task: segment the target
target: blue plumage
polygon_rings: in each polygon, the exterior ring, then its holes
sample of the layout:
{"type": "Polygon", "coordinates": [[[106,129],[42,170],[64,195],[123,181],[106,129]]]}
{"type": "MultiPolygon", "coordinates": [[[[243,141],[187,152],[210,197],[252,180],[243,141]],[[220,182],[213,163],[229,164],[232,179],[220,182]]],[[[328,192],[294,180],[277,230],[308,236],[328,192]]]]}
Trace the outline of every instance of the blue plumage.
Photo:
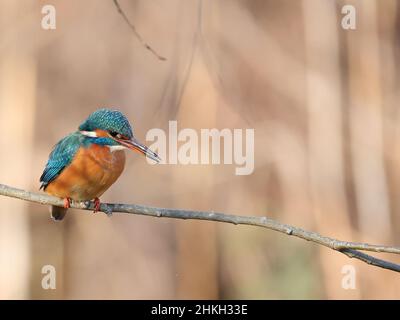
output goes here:
{"type": "Polygon", "coordinates": [[[121,112],[117,110],[103,109],[99,109],[91,114],[79,127],[79,130],[86,131],[92,131],[98,129],[109,131],[113,131],[121,134],[130,139],[133,137],[133,132],[130,124],[128,120],[121,112]]]}
{"type": "Polygon", "coordinates": [[[62,171],[65,167],[69,165],[80,147],[84,144],[85,137],[78,132],[76,132],[67,136],[58,142],[54,147],[49,157],[49,159],[43,172],[40,178],[40,182],[42,182],[40,189],[46,189],[47,185],[57,177],[62,171]]]}

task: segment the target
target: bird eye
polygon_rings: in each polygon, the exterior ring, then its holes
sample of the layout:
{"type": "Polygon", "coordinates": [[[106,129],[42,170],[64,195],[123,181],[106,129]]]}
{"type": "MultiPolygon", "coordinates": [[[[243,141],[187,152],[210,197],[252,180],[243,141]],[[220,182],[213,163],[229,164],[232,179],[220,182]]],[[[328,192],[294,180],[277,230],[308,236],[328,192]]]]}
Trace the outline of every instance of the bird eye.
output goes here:
{"type": "Polygon", "coordinates": [[[122,137],[122,135],[114,131],[110,131],[109,134],[113,137],[119,139],[123,138],[122,137]]]}

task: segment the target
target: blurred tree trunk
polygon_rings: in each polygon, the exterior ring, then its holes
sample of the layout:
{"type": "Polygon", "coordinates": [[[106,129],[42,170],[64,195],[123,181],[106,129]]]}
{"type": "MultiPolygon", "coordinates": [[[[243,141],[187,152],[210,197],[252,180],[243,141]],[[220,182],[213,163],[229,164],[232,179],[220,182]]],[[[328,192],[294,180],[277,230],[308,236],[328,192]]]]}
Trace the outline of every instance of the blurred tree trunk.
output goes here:
{"type": "Polygon", "coordinates": [[[356,32],[346,32],[347,37],[349,77],[350,128],[352,157],[356,196],[359,218],[359,226],[363,235],[370,239],[374,237],[379,241],[385,241],[390,239],[390,212],[387,185],[384,162],[383,145],[383,116],[380,62],[380,44],[378,39],[376,1],[362,1],[363,6],[357,7],[358,23],[356,32]]]}
{"type": "Polygon", "coordinates": [[[386,82],[383,89],[387,98],[385,102],[386,110],[386,146],[386,156],[388,168],[388,179],[390,187],[390,196],[392,215],[392,227],[393,243],[400,244],[400,216],[400,150],[400,110],[398,105],[400,100],[400,67],[398,62],[400,59],[400,40],[398,34],[400,30],[400,7],[397,1],[393,0],[384,7],[387,18],[380,22],[383,26],[380,35],[384,40],[381,60],[386,71],[389,75],[385,77],[386,82]]]}
{"type": "MultiPolygon", "coordinates": [[[[340,82],[339,47],[337,30],[338,26],[335,3],[331,2],[315,0],[303,0],[305,33],[307,76],[308,134],[310,186],[312,204],[314,209],[316,228],[321,234],[332,235],[340,239],[351,239],[352,235],[345,193],[343,142],[342,103],[342,96],[340,82]]],[[[359,298],[359,290],[345,290],[341,287],[342,279],[341,269],[345,264],[349,264],[348,258],[333,253],[321,247],[320,254],[326,289],[327,298],[359,298]]]]}
{"type": "MultiPolygon", "coordinates": [[[[176,221],[177,227],[176,233],[178,250],[177,251],[177,299],[218,299],[218,265],[217,261],[218,245],[216,236],[218,227],[216,224],[196,221],[176,221]]],[[[201,55],[196,55],[192,67],[192,71],[182,101],[178,116],[178,129],[192,128],[199,132],[201,128],[217,128],[217,95],[201,55]]],[[[174,175],[174,188],[184,193],[182,197],[177,197],[175,203],[177,207],[205,210],[212,210],[210,205],[218,192],[214,184],[214,175],[212,171],[216,170],[213,165],[199,166],[194,169],[189,166],[178,166],[174,175]]]]}
{"type": "MultiPolygon", "coordinates": [[[[390,209],[388,183],[386,173],[384,149],[384,94],[385,90],[382,74],[388,72],[382,69],[382,49],[382,43],[379,36],[378,13],[378,4],[382,4],[380,9],[386,13],[382,14],[386,19],[390,17],[390,12],[394,9],[389,6],[390,1],[369,1],[353,1],[357,9],[357,29],[353,32],[346,32],[348,53],[349,105],[350,136],[352,167],[354,175],[355,194],[358,211],[358,226],[361,233],[361,241],[380,243],[388,243],[392,242],[390,209]]],[[[363,289],[364,298],[372,298],[383,297],[387,294],[392,295],[380,285],[383,277],[390,281],[391,275],[381,270],[377,271],[381,276],[367,272],[368,266],[360,266],[363,289]]],[[[384,60],[389,61],[391,56],[386,56],[384,60]]]]}
{"type": "MultiPolygon", "coordinates": [[[[36,61],[33,55],[23,47],[21,42],[16,41],[3,47],[0,53],[0,144],[2,151],[1,157],[4,165],[0,167],[0,176],[3,183],[9,183],[28,190],[32,181],[31,170],[31,158],[25,155],[32,154],[34,145],[33,135],[35,107],[36,73],[36,61]]],[[[20,299],[29,298],[30,254],[29,240],[30,235],[28,223],[29,219],[27,213],[28,204],[22,201],[18,201],[8,198],[3,198],[1,207],[0,220],[0,299],[20,299]]],[[[12,1],[3,1],[0,13],[0,40],[2,30],[10,30],[6,26],[10,24],[17,24],[19,14],[25,14],[31,7],[12,1]]],[[[15,39],[24,39],[25,35],[18,35],[18,28],[13,28],[15,39]]]]}

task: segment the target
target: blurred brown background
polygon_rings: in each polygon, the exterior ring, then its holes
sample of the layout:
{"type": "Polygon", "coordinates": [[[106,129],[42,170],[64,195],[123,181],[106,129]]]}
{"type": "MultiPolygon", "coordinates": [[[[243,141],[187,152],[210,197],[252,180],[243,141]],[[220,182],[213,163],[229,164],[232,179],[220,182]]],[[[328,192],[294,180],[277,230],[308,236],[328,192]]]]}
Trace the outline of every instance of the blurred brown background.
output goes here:
{"type": "MultiPolygon", "coordinates": [[[[178,128],[255,128],[255,172],[248,176],[235,176],[233,165],[148,165],[144,158],[134,154],[129,155],[124,174],[103,197],[102,201],[137,203],[155,206],[210,210],[246,215],[267,215],[281,221],[344,240],[400,245],[400,161],[399,66],[400,2],[393,0],[326,1],[316,0],[205,0],[201,3],[194,0],[120,0],[121,6],[141,34],[168,61],[160,62],[141,46],[110,0],[61,1],[0,0],[0,183],[35,191],[39,188],[38,180],[53,145],[66,134],[74,131],[87,115],[99,107],[116,106],[131,119],[138,138],[144,142],[146,132],[152,128],[168,129],[168,120],[178,120],[178,128]],[[341,7],[346,4],[353,4],[357,11],[357,30],[344,30],[341,26],[341,7]],[[56,7],[56,30],[43,30],[41,9],[46,3],[56,7]]],[[[0,298],[71,299],[92,298],[133,299],[216,298],[288,299],[294,298],[363,299],[400,299],[400,277],[395,273],[368,266],[325,248],[263,229],[206,222],[168,220],[116,214],[112,217],[71,210],[62,223],[51,222],[47,207],[2,197],[0,201],[0,298]],[[41,267],[54,264],[57,272],[57,290],[42,290],[41,267]],[[350,264],[356,269],[356,289],[342,289],[342,267],[350,264]]],[[[399,263],[395,256],[380,255],[399,263]]]]}

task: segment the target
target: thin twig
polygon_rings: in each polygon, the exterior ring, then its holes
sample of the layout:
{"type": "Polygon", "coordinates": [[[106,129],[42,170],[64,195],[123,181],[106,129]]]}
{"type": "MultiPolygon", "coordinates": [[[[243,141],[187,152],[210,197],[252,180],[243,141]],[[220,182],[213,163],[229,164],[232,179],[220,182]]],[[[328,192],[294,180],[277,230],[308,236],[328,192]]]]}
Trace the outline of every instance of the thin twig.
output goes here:
{"type": "Polygon", "coordinates": [[[135,35],[136,37],[143,46],[153,54],[160,60],[164,61],[167,59],[166,58],[158,54],[142,37],[138,32],[136,29],[136,28],[133,23],[130,22],[130,21],[123,10],[122,9],[117,0],[113,0],[114,3],[118,11],[121,15],[125,21],[129,26],[135,35]]]}
{"type": "MultiPolygon", "coordinates": [[[[190,219],[211,221],[262,227],[296,237],[319,244],[346,255],[351,258],[355,258],[368,264],[398,272],[400,272],[400,265],[373,257],[359,251],[382,252],[396,254],[400,254],[400,247],[396,247],[363,243],[343,241],[328,237],[293,226],[281,223],[267,217],[243,216],[204,211],[197,211],[173,209],[160,208],[131,204],[102,203],[99,210],[109,215],[113,213],[122,213],[135,214],[156,217],[161,217],[181,219],[190,219]]],[[[62,199],[41,193],[35,193],[0,184],[0,195],[6,196],[37,203],[47,205],[63,206],[64,202],[62,199]]],[[[71,208],[87,210],[94,210],[94,203],[91,201],[80,202],[72,201],[71,208]]]]}

